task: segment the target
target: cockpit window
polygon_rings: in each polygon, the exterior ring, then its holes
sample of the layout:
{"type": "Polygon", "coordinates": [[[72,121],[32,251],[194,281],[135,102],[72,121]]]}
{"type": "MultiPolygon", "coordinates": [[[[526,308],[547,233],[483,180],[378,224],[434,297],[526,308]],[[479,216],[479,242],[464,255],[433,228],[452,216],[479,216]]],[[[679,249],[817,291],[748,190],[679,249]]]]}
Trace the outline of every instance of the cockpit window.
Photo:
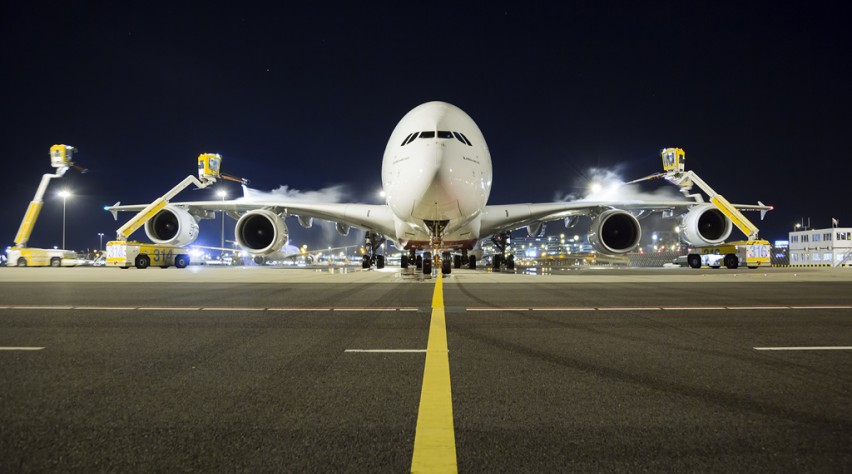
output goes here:
{"type": "Polygon", "coordinates": [[[411,138],[412,137],[410,136],[414,134],[410,134],[409,135],[405,137],[405,138],[402,142],[400,146],[403,146],[407,144],[411,138]]]}
{"type": "Polygon", "coordinates": [[[472,144],[463,133],[459,133],[459,134],[463,140],[468,146],[472,146],[472,144]]]}
{"type": "Polygon", "coordinates": [[[408,144],[412,142],[418,135],[419,132],[415,132],[411,134],[410,134],[402,144],[403,146],[408,144]]]}
{"type": "Polygon", "coordinates": [[[453,132],[454,135],[457,140],[467,145],[467,143],[461,136],[459,132],[453,132]]]}
{"type": "Polygon", "coordinates": [[[438,138],[443,139],[452,139],[453,137],[452,132],[448,131],[438,131],[437,134],[438,138]]]}
{"type": "Polygon", "coordinates": [[[422,131],[424,132],[420,132],[419,138],[430,139],[435,137],[435,132],[433,131],[422,131]]]}

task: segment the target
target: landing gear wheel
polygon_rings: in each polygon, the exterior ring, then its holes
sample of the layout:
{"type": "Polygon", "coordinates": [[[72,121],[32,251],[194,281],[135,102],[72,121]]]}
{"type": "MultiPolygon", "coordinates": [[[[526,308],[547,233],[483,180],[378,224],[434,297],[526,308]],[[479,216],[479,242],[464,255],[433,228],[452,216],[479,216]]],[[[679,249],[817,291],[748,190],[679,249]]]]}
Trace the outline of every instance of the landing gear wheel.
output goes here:
{"type": "Polygon", "coordinates": [[[442,252],[441,266],[442,274],[446,275],[451,273],[452,269],[452,263],[451,256],[450,252],[442,252]]]}
{"type": "Polygon", "coordinates": [[[462,262],[462,256],[460,255],[454,255],[453,258],[453,267],[457,269],[461,268],[462,262]]]}
{"type": "Polygon", "coordinates": [[[737,269],[739,265],[739,260],[737,256],[733,254],[727,254],[724,258],[724,265],[729,269],[737,269]]]}
{"type": "Polygon", "coordinates": [[[402,269],[407,269],[409,265],[408,255],[402,255],[400,261],[400,265],[402,269]]]}
{"type": "Polygon", "coordinates": [[[53,267],[60,267],[61,265],[61,259],[58,257],[52,257],[50,261],[50,266],[53,267]]]}
{"type": "Polygon", "coordinates": [[[136,268],[141,269],[146,269],[150,264],[150,259],[147,255],[143,254],[139,254],[135,259],[134,263],[136,268]]]}
{"type": "Polygon", "coordinates": [[[468,268],[472,270],[475,270],[476,268],[476,256],[474,255],[470,255],[472,256],[469,256],[468,264],[468,268]]]}
{"type": "Polygon", "coordinates": [[[492,261],[492,270],[497,271],[499,271],[501,266],[503,262],[503,256],[499,254],[493,256],[492,261]]]}
{"type": "Polygon", "coordinates": [[[376,258],[376,268],[379,269],[383,269],[385,265],[385,257],[382,255],[378,255],[374,258],[376,258]]]}
{"type": "Polygon", "coordinates": [[[371,265],[371,260],[369,256],[365,255],[362,258],[362,269],[369,269],[371,265]]]}
{"type": "Polygon", "coordinates": [[[417,269],[422,269],[423,265],[423,256],[419,255],[416,257],[415,264],[417,269]]]}
{"type": "Polygon", "coordinates": [[[24,257],[20,257],[17,262],[17,266],[22,267],[26,267],[27,265],[27,261],[24,257]]]}
{"type": "Polygon", "coordinates": [[[688,265],[692,268],[697,269],[701,267],[701,259],[700,255],[696,254],[689,254],[687,257],[687,261],[688,265]]]}
{"type": "Polygon", "coordinates": [[[432,269],[432,258],[430,252],[424,252],[422,258],[422,270],[424,275],[431,275],[432,269]]]}
{"type": "Polygon", "coordinates": [[[184,268],[189,265],[190,261],[190,257],[186,255],[182,254],[175,256],[175,267],[180,269],[184,268]]]}
{"type": "Polygon", "coordinates": [[[506,258],[506,268],[509,270],[514,270],[515,268],[514,256],[512,255],[511,255],[506,258]]]}

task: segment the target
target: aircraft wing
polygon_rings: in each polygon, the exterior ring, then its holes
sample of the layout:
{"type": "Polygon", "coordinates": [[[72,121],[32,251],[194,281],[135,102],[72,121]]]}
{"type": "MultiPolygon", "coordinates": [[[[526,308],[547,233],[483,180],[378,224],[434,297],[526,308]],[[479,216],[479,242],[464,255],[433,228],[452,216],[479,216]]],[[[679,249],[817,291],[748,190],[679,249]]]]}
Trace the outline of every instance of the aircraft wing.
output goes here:
{"type": "MultiPolygon", "coordinates": [[[[266,209],[281,215],[294,215],[304,218],[315,218],[351,226],[357,228],[376,232],[386,236],[391,237],[395,235],[395,227],[392,213],[389,207],[385,205],[335,203],[311,203],[295,201],[284,199],[238,199],[229,201],[208,201],[172,202],[168,205],[186,209],[190,213],[206,217],[206,213],[220,211],[236,213],[242,213],[257,209],[266,209]]],[[[117,204],[106,208],[115,216],[122,211],[140,211],[147,205],[123,205],[117,204]]]]}
{"type": "MultiPolygon", "coordinates": [[[[704,202],[691,200],[630,201],[595,201],[580,200],[568,202],[534,203],[498,205],[487,205],[483,211],[480,232],[481,237],[489,236],[506,231],[510,231],[538,223],[579,216],[590,215],[613,208],[629,211],[659,212],[675,209],[686,209],[704,202]]],[[[733,204],[737,209],[748,211],[761,211],[761,217],[773,207],[761,204],[751,205],[733,204]]]]}

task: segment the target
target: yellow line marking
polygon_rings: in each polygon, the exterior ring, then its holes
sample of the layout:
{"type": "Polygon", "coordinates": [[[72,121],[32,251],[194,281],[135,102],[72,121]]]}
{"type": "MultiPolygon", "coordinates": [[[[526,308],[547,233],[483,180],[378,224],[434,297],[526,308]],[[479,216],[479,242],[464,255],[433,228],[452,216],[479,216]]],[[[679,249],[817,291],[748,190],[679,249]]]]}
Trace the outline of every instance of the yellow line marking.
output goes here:
{"type": "Polygon", "coordinates": [[[458,472],[454,432],[446,324],[442,287],[442,277],[438,275],[432,301],[432,311],[420,403],[419,407],[411,469],[412,472],[440,472],[454,473],[458,472]]]}

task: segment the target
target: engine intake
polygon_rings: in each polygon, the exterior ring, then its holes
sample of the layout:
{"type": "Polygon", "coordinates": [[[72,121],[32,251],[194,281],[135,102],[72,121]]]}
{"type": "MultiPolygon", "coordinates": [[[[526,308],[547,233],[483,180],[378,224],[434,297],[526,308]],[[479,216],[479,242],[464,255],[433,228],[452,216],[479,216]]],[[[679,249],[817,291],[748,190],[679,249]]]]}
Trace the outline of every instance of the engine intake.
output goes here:
{"type": "Polygon", "coordinates": [[[611,209],[602,213],[592,221],[589,232],[589,241],[596,251],[607,254],[622,254],[630,251],[638,245],[641,237],[641,228],[637,219],[627,211],[616,209],[611,209]]]}
{"type": "Polygon", "coordinates": [[[235,229],[235,236],[238,244],[252,255],[267,255],[277,251],[288,242],[288,229],[283,219],[272,211],[266,210],[254,210],[246,213],[238,220],[235,229]]]}
{"type": "Polygon", "coordinates": [[[683,238],[686,243],[693,246],[698,246],[715,245],[724,242],[730,235],[732,231],[732,222],[717,208],[712,204],[707,203],[695,206],[691,209],[683,216],[681,224],[683,238]]]}
{"type": "Polygon", "coordinates": [[[188,245],[194,242],[199,236],[199,226],[197,220],[189,212],[182,208],[169,205],[160,210],[156,215],[145,223],[145,233],[151,241],[158,244],[162,244],[180,246],[188,245]]]}

